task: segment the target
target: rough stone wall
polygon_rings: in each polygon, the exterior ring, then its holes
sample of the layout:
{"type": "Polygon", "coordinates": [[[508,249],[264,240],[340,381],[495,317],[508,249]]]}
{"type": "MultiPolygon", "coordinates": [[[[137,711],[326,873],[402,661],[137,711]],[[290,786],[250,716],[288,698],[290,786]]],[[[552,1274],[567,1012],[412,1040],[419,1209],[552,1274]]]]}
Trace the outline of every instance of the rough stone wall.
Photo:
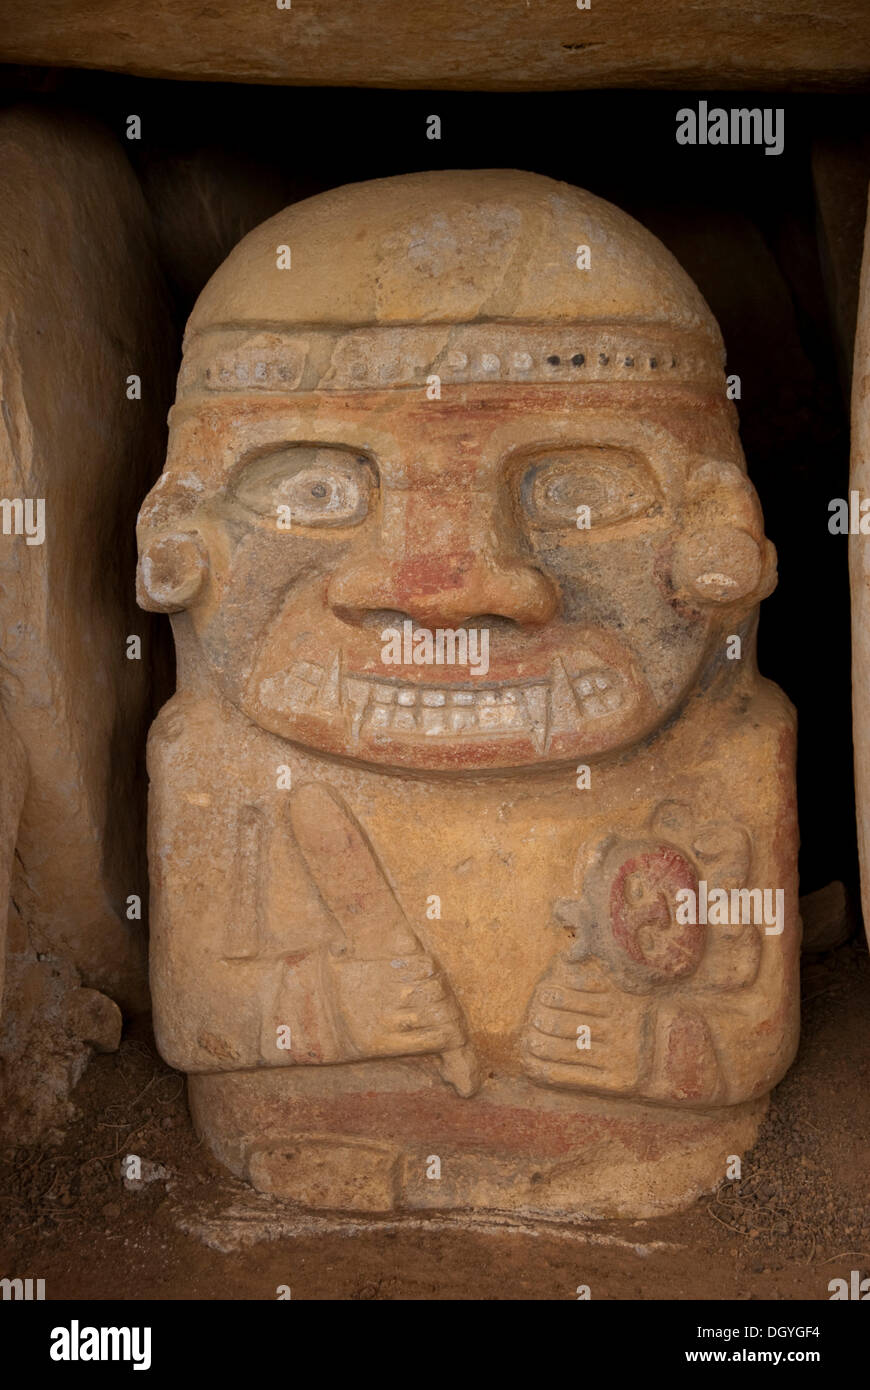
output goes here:
{"type": "Polygon", "coordinates": [[[148,883],[141,846],[145,790],[140,753],[151,704],[151,630],[132,604],[132,538],[138,499],[161,465],[172,337],[166,297],[140,188],[121,149],[104,130],[75,118],[20,109],[0,117],[0,497],[6,500],[0,544],[0,697],[4,714],[1,890],[8,879],[12,902],[0,1039],[4,1078],[4,1126],[21,1135],[39,1129],[80,1069],[89,1040],[109,1044],[121,1025],[117,1005],[134,1010],[147,1004],[144,922],[148,883]],[[128,637],[139,636],[142,654],[128,660],[128,637]],[[141,398],[128,398],[128,378],[141,380],[141,398]],[[139,918],[127,918],[130,897],[142,900],[139,918]]]}
{"type": "Polygon", "coordinates": [[[790,0],[735,0],[728,6],[694,5],[689,12],[682,0],[663,0],[654,6],[630,0],[593,0],[581,9],[570,0],[548,0],[544,3],[473,6],[462,0],[414,0],[399,6],[392,0],[368,0],[361,31],[361,8],[344,0],[281,0],[215,0],[207,6],[188,0],[145,6],[131,0],[95,5],[92,0],[47,0],[28,6],[6,0],[0,2],[0,57],[7,62],[97,68],[149,76],[320,86],[334,85],[486,90],[546,90],[628,86],[848,88],[866,79],[870,49],[870,13],[862,0],[830,0],[810,14],[790,0]]]}

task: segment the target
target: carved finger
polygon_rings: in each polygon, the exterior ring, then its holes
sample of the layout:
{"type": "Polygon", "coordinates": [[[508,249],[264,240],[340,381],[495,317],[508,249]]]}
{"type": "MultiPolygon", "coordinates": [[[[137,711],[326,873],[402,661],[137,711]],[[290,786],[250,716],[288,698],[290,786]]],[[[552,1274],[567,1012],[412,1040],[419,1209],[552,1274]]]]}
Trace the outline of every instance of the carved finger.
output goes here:
{"type": "Polygon", "coordinates": [[[612,1029],[592,1015],[556,1010],[540,1007],[534,1011],[532,1019],[533,1026],[541,1033],[558,1038],[577,1038],[578,1027],[589,1027],[592,1037],[599,1042],[604,1042],[613,1036],[612,1029]]]}
{"type": "Polygon", "coordinates": [[[446,984],[442,977],[437,975],[432,978],[415,984],[406,986],[402,992],[401,998],[403,1003],[410,1007],[420,1007],[437,1002],[447,996],[446,984]]]}
{"type": "Polygon", "coordinates": [[[562,959],[556,963],[546,983],[555,987],[584,992],[600,996],[613,994],[613,985],[603,966],[597,959],[589,957],[574,961],[562,959]]]}
{"type": "Polygon", "coordinates": [[[603,1057],[601,1061],[596,1060],[592,1050],[581,1050],[576,1047],[576,1034],[572,1037],[552,1036],[536,1031],[528,1034],[524,1041],[524,1047],[532,1056],[549,1061],[568,1063],[574,1066],[589,1068],[593,1070],[602,1070],[605,1065],[603,1057]]]}
{"type": "Polygon", "coordinates": [[[543,1007],[575,1014],[582,1014],[597,1018],[609,1018],[615,1009],[615,1001],[610,997],[602,996],[602,994],[544,985],[540,987],[537,996],[537,1002],[543,1007]]]}
{"type": "Polygon", "coordinates": [[[400,1056],[404,1054],[431,1053],[439,1053],[458,1047],[463,1041],[460,1030],[454,1025],[449,1026],[427,1027],[406,1031],[385,1032],[383,1039],[385,1052],[390,1055],[400,1056]]]}
{"type": "Polygon", "coordinates": [[[603,1068],[597,1069],[588,1065],[583,1067],[557,1062],[549,1062],[528,1057],[525,1066],[527,1074],[533,1079],[549,1085],[573,1087],[591,1091],[605,1090],[625,1092],[632,1090],[632,1084],[623,1082],[603,1068]]]}
{"type": "Polygon", "coordinates": [[[424,1009],[396,1009],[384,1016],[385,1025],[389,1030],[408,1031],[422,1027],[445,1025],[450,1022],[458,1022],[458,1014],[455,1004],[451,998],[446,998],[438,1003],[428,1006],[424,1009]]]}
{"type": "Polygon", "coordinates": [[[419,950],[416,954],[390,960],[390,967],[397,972],[395,977],[398,982],[411,985],[417,982],[424,982],[436,976],[438,968],[432,958],[419,950]]]}

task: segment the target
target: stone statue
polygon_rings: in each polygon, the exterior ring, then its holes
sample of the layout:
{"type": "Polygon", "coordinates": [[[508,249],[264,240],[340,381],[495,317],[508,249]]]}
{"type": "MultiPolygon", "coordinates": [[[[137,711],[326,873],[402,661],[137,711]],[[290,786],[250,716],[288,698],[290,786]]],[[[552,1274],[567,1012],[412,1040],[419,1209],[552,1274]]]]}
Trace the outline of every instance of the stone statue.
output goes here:
{"type": "Polygon", "coordinates": [[[257,1187],[314,1207],[365,1210],[460,1207],[639,1216],[680,1208],[715,1185],[754,1141],[769,1091],[793,1059],[798,1029],[794,712],[755,666],[756,605],[775,585],[775,559],[744,464],[717,325],[694,285],[654,237],[616,208],[581,190],[524,172],[414,174],[340,188],[292,206],[245,237],[204,289],[188,324],[166,467],[140,512],[140,603],[174,615],[179,690],[155,721],[149,741],[153,999],[160,1052],[189,1076],[193,1119],[220,1160],[257,1187]]]}

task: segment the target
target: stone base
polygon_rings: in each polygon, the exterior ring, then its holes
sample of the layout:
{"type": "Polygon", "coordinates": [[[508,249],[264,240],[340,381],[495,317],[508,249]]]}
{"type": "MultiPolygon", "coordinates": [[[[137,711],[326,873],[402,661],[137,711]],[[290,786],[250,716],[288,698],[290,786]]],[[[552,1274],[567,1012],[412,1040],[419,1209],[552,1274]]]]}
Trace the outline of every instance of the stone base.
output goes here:
{"type": "Polygon", "coordinates": [[[259,1190],[311,1209],[375,1213],[460,1209],[597,1218],[646,1218],[681,1211],[725,1179],[729,1157],[744,1154],[755,1142],[767,1099],[705,1113],[552,1092],[515,1078],[491,1078],[471,1100],[458,1097],[445,1086],[429,1063],[398,1063],[202,1074],[189,1077],[190,1104],[196,1129],[222,1164],[259,1190]]]}

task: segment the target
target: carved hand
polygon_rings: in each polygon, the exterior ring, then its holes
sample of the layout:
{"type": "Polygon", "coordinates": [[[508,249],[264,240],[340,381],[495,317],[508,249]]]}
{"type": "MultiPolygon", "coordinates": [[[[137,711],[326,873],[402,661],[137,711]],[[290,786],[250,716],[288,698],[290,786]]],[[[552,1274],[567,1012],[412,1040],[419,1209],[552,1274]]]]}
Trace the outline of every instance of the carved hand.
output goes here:
{"type": "Polygon", "coordinates": [[[385,874],[366,835],[335,792],[321,784],[310,783],[293,792],[290,804],[293,830],[311,876],[339,928],[327,958],[339,1025],[360,1057],[395,1056],[440,1052],[443,1076],[463,1095],[471,1094],[479,1084],[474,1056],[466,1043],[458,1004],[439,966],[423,950],[394,895],[385,874]]]}
{"type": "Polygon", "coordinates": [[[330,968],[338,1006],[344,1026],[359,1054],[364,1057],[442,1052],[463,1045],[464,1036],[457,1004],[442,973],[430,957],[418,949],[390,960],[335,956],[330,958],[330,968]]]}
{"type": "Polygon", "coordinates": [[[534,993],[520,1049],[526,1072],[536,1081],[586,1090],[629,1095],[639,1092],[652,1058],[652,1004],[649,996],[626,993],[615,988],[601,963],[592,958],[572,962],[561,956],[539,983],[534,993]],[[578,1047],[579,1029],[589,1028],[589,1047],[578,1047]]]}

